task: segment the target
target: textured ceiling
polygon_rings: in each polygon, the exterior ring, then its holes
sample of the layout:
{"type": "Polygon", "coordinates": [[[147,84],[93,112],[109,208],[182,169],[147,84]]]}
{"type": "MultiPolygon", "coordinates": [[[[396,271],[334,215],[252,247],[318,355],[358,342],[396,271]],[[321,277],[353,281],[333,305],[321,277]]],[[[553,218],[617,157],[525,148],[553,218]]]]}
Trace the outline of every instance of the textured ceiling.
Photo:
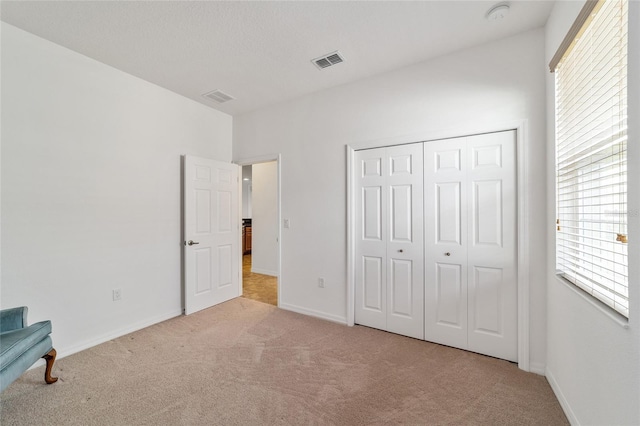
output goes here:
{"type": "Polygon", "coordinates": [[[313,2],[291,1],[225,1],[1,1],[0,12],[3,21],[223,112],[236,115],[324,89],[413,64],[431,58],[543,26],[553,6],[551,1],[511,1],[511,13],[502,21],[488,21],[484,17],[488,9],[498,1],[333,1],[313,2]],[[309,61],[339,49],[347,62],[320,71],[309,61]],[[200,95],[218,88],[237,99],[224,104],[218,104],[200,95]]]}

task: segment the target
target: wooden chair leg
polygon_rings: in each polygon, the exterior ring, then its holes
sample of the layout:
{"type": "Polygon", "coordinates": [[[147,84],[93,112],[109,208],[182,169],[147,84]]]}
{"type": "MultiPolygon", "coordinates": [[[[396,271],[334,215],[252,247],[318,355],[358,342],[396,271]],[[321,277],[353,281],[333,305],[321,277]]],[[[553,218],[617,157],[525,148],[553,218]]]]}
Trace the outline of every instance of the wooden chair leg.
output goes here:
{"type": "Polygon", "coordinates": [[[50,384],[54,383],[59,379],[56,377],[52,377],[51,374],[52,369],[57,353],[55,349],[51,349],[47,354],[42,357],[46,360],[45,379],[45,383],[50,384]]]}

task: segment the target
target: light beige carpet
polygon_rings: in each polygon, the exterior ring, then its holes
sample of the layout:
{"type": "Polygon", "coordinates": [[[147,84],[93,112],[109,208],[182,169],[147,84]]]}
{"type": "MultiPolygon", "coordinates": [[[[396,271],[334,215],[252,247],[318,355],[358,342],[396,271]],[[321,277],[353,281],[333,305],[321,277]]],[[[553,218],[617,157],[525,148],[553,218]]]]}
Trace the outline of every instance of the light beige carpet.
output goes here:
{"type": "Polygon", "coordinates": [[[567,421],[545,378],[521,371],[512,363],[363,327],[348,327],[277,309],[270,305],[242,298],[236,299],[190,316],[175,318],[57,361],[53,372],[61,378],[53,385],[44,385],[42,367],[26,373],[0,395],[1,425],[246,425],[269,424],[311,425],[370,425],[393,424],[438,425],[565,425],[567,421]]]}

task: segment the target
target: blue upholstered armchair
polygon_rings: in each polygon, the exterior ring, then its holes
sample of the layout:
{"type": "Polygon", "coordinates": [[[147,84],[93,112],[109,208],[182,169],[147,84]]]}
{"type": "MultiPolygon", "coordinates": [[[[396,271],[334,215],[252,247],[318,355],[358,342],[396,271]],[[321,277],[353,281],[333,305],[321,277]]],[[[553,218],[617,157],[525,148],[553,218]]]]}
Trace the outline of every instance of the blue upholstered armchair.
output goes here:
{"type": "Polygon", "coordinates": [[[39,359],[43,357],[46,361],[45,378],[47,385],[56,382],[57,378],[50,375],[56,355],[55,349],[53,349],[50,334],[52,329],[50,320],[39,322],[27,327],[27,307],[20,307],[0,311],[0,392],[6,388],[39,359]]]}

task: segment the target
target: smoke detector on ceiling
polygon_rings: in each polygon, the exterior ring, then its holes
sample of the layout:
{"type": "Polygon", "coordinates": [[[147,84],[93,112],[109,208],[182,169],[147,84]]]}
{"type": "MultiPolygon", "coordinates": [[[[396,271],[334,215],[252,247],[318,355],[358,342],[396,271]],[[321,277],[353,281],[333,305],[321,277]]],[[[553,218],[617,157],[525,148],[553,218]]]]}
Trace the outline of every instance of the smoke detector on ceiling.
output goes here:
{"type": "Polygon", "coordinates": [[[236,99],[231,96],[217,89],[210,92],[203,94],[202,96],[210,100],[212,100],[218,103],[224,103],[231,100],[236,99]]]}
{"type": "Polygon", "coordinates": [[[486,15],[486,19],[490,21],[495,21],[503,19],[507,16],[510,10],[510,7],[508,3],[498,3],[489,10],[486,15]]]}
{"type": "Polygon", "coordinates": [[[314,59],[313,58],[311,62],[320,70],[340,63],[344,62],[344,59],[338,50],[334,52],[330,53],[314,59]]]}

